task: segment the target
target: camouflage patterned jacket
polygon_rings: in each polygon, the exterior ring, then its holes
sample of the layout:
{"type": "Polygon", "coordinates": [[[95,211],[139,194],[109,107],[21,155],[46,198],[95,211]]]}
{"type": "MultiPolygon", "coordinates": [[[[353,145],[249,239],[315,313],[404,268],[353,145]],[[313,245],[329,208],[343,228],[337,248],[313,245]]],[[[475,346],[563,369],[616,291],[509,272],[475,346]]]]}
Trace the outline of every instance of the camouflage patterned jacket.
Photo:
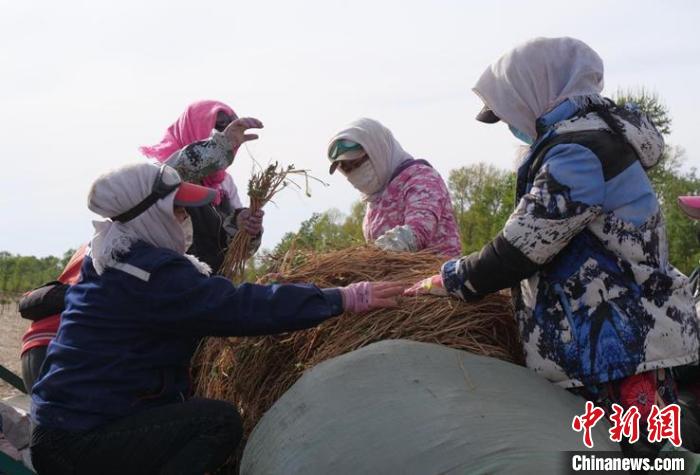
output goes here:
{"type": "Polygon", "coordinates": [[[698,323],[686,277],[669,263],[664,222],[656,195],[644,170],[658,161],[663,151],[663,140],[653,124],[631,107],[593,106],[580,109],[567,100],[538,120],[538,137],[518,170],[517,207],[499,235],[478,253],[446,262],[441,272],[448,292],[465,300],[511,286],[527,364],[531,369],[565,388],[608,382],[651,369],[682,365],[698,360],[698,323]]]}
{"type": "Polygon", "coordinates": [[[462,254],[461,243],[448,189],[439,173],[425,160],[411,160],[405,162],[397,169],[386,188],[378,197],[369,201],[363,223],[363,233],[366,241],[374,241],[388,231],[399,226],[409,226],[416,240],[416,250],[428,250],[445,257],[454,257],[462,254]]]}

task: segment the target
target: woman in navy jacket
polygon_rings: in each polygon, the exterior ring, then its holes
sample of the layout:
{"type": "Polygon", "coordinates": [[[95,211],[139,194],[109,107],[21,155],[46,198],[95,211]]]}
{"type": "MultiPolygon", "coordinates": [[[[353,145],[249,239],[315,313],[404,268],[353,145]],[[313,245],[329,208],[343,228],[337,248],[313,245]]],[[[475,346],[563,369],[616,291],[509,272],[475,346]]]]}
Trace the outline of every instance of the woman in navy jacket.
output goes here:
{"type": "Polygon", "coordinates": [[[59,332],[49,347],[46,362],[32,393],[32,417],[36,425],[32,439],[32,460],[39,473],[64,474],[204,473],[214,470],[226,460],[241,439],[241,423],[235,407],[227,402],[192,398],[188,367],[198,341],[202,336],[259,335],[309,328],[345,311],[356,312],[393,305],[403,286],[391,283],[357,283],[344,288],[320,289],[312,285],[234,285],[223,277],[209,276],[210,268],[186,253],[189,218],[183,206],[202,206],[213,199],[213,190],[182,182],[176,171],[167,165],[140,164],[127,166],[97,178],[89,194],[88,208],[107,219],[94,222],[95,232],[81,271],[81,280],[69,290],[59,332]]]}

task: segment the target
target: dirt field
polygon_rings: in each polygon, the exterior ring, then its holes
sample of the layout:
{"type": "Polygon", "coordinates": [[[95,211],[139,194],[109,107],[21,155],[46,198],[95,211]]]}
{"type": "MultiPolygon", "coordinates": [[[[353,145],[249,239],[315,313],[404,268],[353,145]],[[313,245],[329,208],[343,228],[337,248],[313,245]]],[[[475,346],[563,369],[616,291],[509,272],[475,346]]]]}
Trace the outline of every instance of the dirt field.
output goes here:
{"type": "MultiPolygon", "coordinates": [[[[17,304],[15,302],[7,304],[0,303],[0,363],[12,371],[19,376],[21,376],[21,365],[19,357],[22,336],[29,324],[28,320],[21,319],[17,311],[17,304]]],[[[21,393],[0,379],[0,399],[15,395],[21,393]]]]}

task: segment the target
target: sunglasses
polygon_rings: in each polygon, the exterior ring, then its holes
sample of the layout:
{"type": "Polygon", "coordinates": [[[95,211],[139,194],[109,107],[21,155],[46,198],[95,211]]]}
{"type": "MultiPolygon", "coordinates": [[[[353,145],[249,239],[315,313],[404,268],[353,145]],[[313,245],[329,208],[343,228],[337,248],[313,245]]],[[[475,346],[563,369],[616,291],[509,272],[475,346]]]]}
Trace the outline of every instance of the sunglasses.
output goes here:
{"type": "Polygon", "coordinates": [[[339,162],[339,166],[337,167],[347,174],[358,168],[362,165],[369,160],[369,156],[365,154],[365,155],[359,158],[354,160],[344,161],[339,162]]]}
{"type": "Polygon", "coordinates": [[[214,127],[216,131],[223,132],[227,126],[237,118],[235,115],[230,115],[222,111],[218,111],[216,121],[214,127]]]}

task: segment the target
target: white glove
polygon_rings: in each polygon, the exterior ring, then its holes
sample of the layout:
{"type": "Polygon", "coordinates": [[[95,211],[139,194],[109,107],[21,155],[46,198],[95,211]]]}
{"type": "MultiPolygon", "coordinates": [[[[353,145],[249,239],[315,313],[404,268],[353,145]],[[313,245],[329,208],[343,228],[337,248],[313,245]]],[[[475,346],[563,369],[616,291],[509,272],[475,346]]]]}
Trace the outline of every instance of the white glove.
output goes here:
{"type": "Polygon", "coordinates": [[[381,249],[388,251],[407,251],[414,252],[418,250],[417,240],[413,231],[409,225],[401,225],[391,229],[375,240],[375,245],[381,249]]]}
{"type": "Polygon", "coordinates": [[[422,295],[429,294],[439,296],[448,296],[448,293],[444,287],[442,276],[438,274],[422,280],[412,286],[404,291],[404,295],[422,295]]]}

